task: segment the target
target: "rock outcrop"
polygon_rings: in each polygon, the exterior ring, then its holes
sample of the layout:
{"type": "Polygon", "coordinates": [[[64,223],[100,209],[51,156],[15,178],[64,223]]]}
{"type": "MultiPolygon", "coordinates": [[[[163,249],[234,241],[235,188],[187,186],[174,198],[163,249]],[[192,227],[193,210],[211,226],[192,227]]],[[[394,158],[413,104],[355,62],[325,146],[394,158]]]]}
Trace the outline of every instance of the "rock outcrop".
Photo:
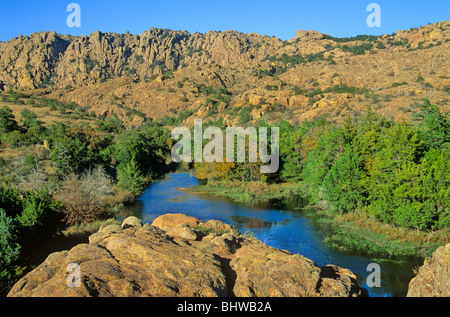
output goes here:
{"type": "Polygon", "coordinates": [[[70,250],[51,254],[43,263],[24,277],[13,287],[8,296],[12,297],[25,296],[79,297],[104,296],[126,297],[133,296],[150,296],[221,297],[230,296],[247,297],[262,296],[266,297],[285,296],[362,296],[367,294],[366,290],[359,287],[350,271],[331,265],[321,267],[300,255],[270,247],[254,238],[241,235],[239,231],[220,221],[203,222],[196,218],[178,214],[168,214],[155,219],[152,225],[142,223],[136,218],[126,219],[122,224],[114,223],[104,226],[96,233],[90,236],[89,243],[77,245],[70,250]],[[70,283],[74,273],[67,268],[72,268],[79,267],[79,285],[70,283]]]}
{"type": "Polygon", "coordinates": [[[417,276],[412,279],[409,285],[407,297],[450,297],[450,243],[439,248],[435,251],[430,259],[425,260],[424,265],[419,270],[417,276]]]}
{"type": "Polygon", "coordinates": [[[32,95],[42,95],[69,104],[76,103],[90,113],[105,117],[118,117],[127,125],[138,126],[147,118],[158,119],[180,115],[186,119],[184,111],[192,113],[182,124],[190,125],[194,118],[222,120],[228,127],[238,124],[237,116],[242,108],[250,106],[254,108],[250,120],[276,122],[280,116],[291,122],[309,120],[328,114],[338,121],[364,110],[370,104],[379,114],[401,120],[410,118],[415,103],[422,98],[427,98],[434,104],[440,104],[444,113],[450,107],[446,101],[450,90],[449,64],[450,22],[444,21],[415,29],[399,31],[395,34],[372,37],[359,36],[346,39],[339,39],[314,31],[298,31],[294,38],[287,41],[254,33],[249,34],[232,31],[219,32],[211,31],[204,34],[153,28],[139,35],[94,32],[88,36],[69,36],[48,32],[34,33],[28,36],[20,36],[0,44],[0,90],[20,90],[32,95]],[[350,91],[344,87],[359,88],[350,91]]]}

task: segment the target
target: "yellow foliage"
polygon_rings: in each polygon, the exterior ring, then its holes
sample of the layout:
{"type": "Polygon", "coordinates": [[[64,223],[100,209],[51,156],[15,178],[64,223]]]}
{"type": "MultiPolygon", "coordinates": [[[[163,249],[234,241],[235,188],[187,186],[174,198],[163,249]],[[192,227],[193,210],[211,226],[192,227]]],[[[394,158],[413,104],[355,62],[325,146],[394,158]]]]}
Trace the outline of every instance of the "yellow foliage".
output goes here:
{"type": "Polygon", "coordinates": [[[235,163],[231,162],[210,162],[212,163],[204,162],[199,163],[195,163],[195,169],[196,177],[200,179],[215,180],[226,180],[229,175],[230,171],[235,167],[235,163]]]}

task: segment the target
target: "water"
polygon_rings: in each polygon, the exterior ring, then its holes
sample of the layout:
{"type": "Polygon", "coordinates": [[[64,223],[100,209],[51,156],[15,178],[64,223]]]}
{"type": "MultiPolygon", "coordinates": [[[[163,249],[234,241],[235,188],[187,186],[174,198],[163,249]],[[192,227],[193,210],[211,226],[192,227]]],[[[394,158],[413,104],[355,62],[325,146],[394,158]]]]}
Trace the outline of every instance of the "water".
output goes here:
{"type": "Polygon", "coordinates": [[[357,277],[358,284],[367,289],[371,297],[387,296],[385,297],[402,297],[406,295],[409,282],[414,276],[412,269],[420,265],[424,262],[415,258],[400,264],[378,260],[381,270],[381,287],[368,287],[366,280],[373,270],[367,271],[368,264],[378,261],[360,255],[343,253],[328,247],[324,244],[324,238],[331,230],[328,226],[315,222],[313,218],[304,214],[298,207],[298,203],[294,200],[275,205],[267,203],[249,207],[243,206],[226,199],[221,198],[204,193],[196,193],[192,191],[199,185],[198,180],[187,173],[169,174],[168,179],[154,184],[147,189],[133,208],[120,215],[121,219],[131,215],[137,216],[145,222],[150,223],[158,216],[169,213],[181,213],[198,218],[204,221],[215,219],[234,225],[243,233],[250,230],[260,240],[270,246],[300,254],[312,260],[320,266],[332,264],[351,270],[357,277]]]}

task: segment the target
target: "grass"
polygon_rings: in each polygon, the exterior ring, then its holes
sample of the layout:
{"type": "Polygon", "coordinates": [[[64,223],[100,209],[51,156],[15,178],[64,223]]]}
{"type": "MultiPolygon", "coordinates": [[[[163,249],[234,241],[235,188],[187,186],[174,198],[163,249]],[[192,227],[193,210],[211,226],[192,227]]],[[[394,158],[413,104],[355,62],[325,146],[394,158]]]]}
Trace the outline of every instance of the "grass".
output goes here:
{"type": "Polygon", "coordinates": [[[265,182],[252,182],[230,181],[223,181],[219,182],[213,182],[207,185],[198,186],[198,191],[206,191],[214,195],[231,198],[232,200],[245,205],[251,205],[267,201],[273,199],[281,199],[301,194],[301,189],[299,184],[292,183],[272,184],[268,184],[265,182]]]}
{"type": "Polygon", "coordinates": [[[365,214],[345,214],[337,216],[327,211],[321,210],[317,211],[319,218],[317,221],[330,224],[333,228],[332,233],[325,238],[325,243],[329,246],[347,252],[357,252],[364,255],[387,257],[406,257],[411,256],[423,258],[431,256],[434,251],[440,246],[444,245],[450,241],[450,231],[447,229],[431,232],[427,232],[403,228],[380,222],[365,214]]]}
{"type": "Polygon", "coordinates": [[[71,117],[71,115],[75,111],[69,110],[62,114],[60,110],[52,110],[47,106],[34,104],[9,102],[5,101],[0,101],[0,107],[6,106],[10,107],[17,121],[20,123],[22,120],[21,112],[26,109],[27,109],[37,114],[37,119],[43,122],[44,126],[48,126],[50,124],[54,122],[69,122],[73,124],[76,123],[90,123],[94,121],[91,118],[79,119],[71,117]]]}
{"type": "MultiPolygon", "coordinates": [[[[423,258],[430,257],[437,248],[450,242],[450,229],[446,229],[430,232],[421,231],[398,227],[375,220],[365,213],[357,213],[337,214],[325,209],[315,208],[305,208],[309,210],[308,215],[317,222],[331,226],[331,233],[326,236],[324,242],[329,246],[344,252],[363,254],[368,256],[384,258],[385,261],[398,262],[401,257],[414,257],[423,258]]],[[[260,182],[220,181],[201,186],[198,189],[212,194],[228,198],[244,205],[253,205],[275,199],[281,199],[296,196],[302,196],[302,184],[294,183],[270,184],[260,182]]]]}

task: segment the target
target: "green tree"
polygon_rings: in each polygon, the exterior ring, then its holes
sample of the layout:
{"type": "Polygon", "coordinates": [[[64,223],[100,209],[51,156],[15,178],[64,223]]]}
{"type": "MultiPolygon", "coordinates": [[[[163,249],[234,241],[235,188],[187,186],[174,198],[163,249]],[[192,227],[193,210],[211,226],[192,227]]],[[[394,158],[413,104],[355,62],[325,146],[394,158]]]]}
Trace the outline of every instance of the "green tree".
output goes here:
{"type": "MultiPolygon", "coordinates": [[[[370,212],[376,217],[388,223],[406,224],[396,214],[397,208],[403,208],[406,203],[415,201],[420,189],[417,179],[421,172],[418,164],[423,151],[423,143],[420,141],[417,130],[412,126],[405,123],[398,123],[392,127],[383,131],[380,135],[380,149],[375,155],[373,162],[368,170],[370,177],[367,184],[370,192],[370,199],[371,203],[369,207],[370,212]]],[[[406,219],[403,215],[402,219],[406,219]]]]}
{"type": "Polygon", "coordinates": [[[351,146],[347,146],[345,151],[334,163],[331,167],[328,174],[324,177],[323,186],[323,191],[324,199],[333,207],[340,211],[349,212],[353,212],[364,205],[367,195],[366,189],[363,185],[364,176],[366,176],[362,168],[362,160],[360,156],[351,146]]]}
{"type": "Polygon", "coordinates": [[[37,119],[37,114],[28,109],[25,109],[21,111],[21,115],[23,118],[24,119],[23,124],[26,130],[28,130],[31,128],[41,128],[42,126],[42,122],[37,119]]]}
{"type": "Polygon", "coordinates": [[[422,104],[420,105],[421,111],[414,115],[412,119],[419,123],[419,133],[420,137],[424,142],[426,147],[431,148],[441,148],[444,143],[450,142],[450,121],[448,113],[442,113],[439,107],[431,104],[429,100],[424,99],[422,104]]]}
{"type": "Polygon", "coordinates": [[[12,217],[8,217],[6,213],[3,209],[0,209],[0,295],[4,297],[15,282],[15,263],[19,258],[21,247],[18,242],[18,239],[15,231],[16,227],[15,221],[12,217]]]}
{"type": "Polygon", "coordinates": [[[344,131],[341,129],[333,127],[319,139],[315,147],[308,155],[306,159],[306,163],[302,172],[303,181],[307,186],[310,193],[312,202],[317,202],[324,199],[324,192],[323,184],[325,179],[329,173],[331,168],[339,158],[345,152],[346,146],[346,137],[344,131]]]}
{"type": "Polygon", "coordinates": [[[144,190],[145,186],[145,181],[139,168],[134,160],[131,160],[130,162],[120,166],[118,170],[118,175],[117,177],[118,181],[117,185],[121,188],[129,191],[136,197],[142,194],[144,190]]]}
{"type": "Polygon", "coordinates": [[[19,127],[11,109],[7,106],[3,106],[5,107],[0,108],[0,133],[7,133],[18,129],[19,127]]]}

